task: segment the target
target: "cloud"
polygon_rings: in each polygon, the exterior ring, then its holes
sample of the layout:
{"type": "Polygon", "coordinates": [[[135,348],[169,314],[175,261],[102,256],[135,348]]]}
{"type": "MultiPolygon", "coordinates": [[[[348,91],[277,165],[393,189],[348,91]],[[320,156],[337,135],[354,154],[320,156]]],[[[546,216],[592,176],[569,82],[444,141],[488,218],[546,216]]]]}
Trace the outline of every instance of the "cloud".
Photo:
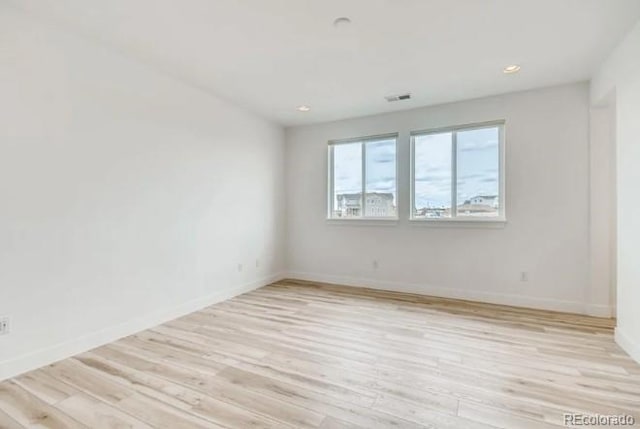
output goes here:
{"type": "Polygon", "coordinates": [[[473,173],[471,174],[467,174],[459,175],[459,178],[465,180],[481,179],[486,176],[485,174],[477,173],[473,173]]]}
{"type": "Polygon", "coordinates": [[[376,163],[385,163],[383,164],[395,162],[395,156],[393,155],[382,155],[373,159],[373,162],[376,163]]]}
{"type": "Polygon", "coordinates": [[[442,182],[450,182],[452,178],[448,177],[435,175],[424,175],[415,178],[415,181],[418,182],[437,183],[442,182]]]}
{"type": "Polygon", "coordinates": [[[489,149],[497,149],[498,145],[498,140],[479,140],[481,141],[476,141],[472,143],[459,144],[458,149],[461,152],[468,152],[481,151],[489,149]]]}
{"type": "Polygon", "coordinates": [[[394,191],[395,193],[396,187],[396,183],[395,178],[389,178],[385,180],[378,180],[374,182],[370,181],[367,182],[367,192],[389,192],[394,191]]]}

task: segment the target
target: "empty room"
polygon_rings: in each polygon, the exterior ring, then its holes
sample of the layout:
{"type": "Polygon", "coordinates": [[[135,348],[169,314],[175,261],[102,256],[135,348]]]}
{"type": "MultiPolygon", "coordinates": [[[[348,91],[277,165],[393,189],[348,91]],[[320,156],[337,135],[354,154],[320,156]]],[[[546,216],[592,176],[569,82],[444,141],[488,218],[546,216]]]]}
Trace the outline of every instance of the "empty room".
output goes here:
{"type": "Polygon", "coordinates": [[[640,427],[640,0],[0,0],[0,429],[83,428],[483,429],[640,427]]]}

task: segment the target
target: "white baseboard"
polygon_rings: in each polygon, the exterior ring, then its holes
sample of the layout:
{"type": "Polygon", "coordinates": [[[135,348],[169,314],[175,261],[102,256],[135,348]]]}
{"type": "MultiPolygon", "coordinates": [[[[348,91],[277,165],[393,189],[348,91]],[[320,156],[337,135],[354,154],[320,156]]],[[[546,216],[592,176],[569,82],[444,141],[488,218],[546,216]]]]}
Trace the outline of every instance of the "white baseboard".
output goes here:
{"type": "Polygon", "coordinates": [[[422,284],[402,283],[370,279],[302,272],[289,272],[286,277],[288,278],[350,286],[417,294],[446,298],[460,299],[513,306],[590,315],[598,317],[611,317],[612,311],[611,307],[603,305],[590,305],[583,302],[565,301],[519,295],[467,290],[434,286],[422,284]]]}
{"type": "Polygon", "coordinates": [[[120,324],[103,329],[63,343],[58,344],[27,354],[0,363],[0,381],[4,380],[95,348],[133,334],[162,324],[214,304],[261,287],[284,278],[282,274],[278,273],[247,284],[217,292],[179,305],[170,309],[166,309],[139,317],[120,324]]]}
{"type": "Polygon", "coordinates": [[[640,363],[640,341],[634,341],[632,337],[623,332],[619,327],[616,327],[615,332],[615,340],[618,345],[626,352],[637,362],[640,363]]]}
{"type": "Polygon", "coordinates": [[[586,304],[584,313],[590,316],[606,318],[610,318],[614,317],[615,313],[615,309],[613,306],[601,305],[590,304],[586,304]]]}

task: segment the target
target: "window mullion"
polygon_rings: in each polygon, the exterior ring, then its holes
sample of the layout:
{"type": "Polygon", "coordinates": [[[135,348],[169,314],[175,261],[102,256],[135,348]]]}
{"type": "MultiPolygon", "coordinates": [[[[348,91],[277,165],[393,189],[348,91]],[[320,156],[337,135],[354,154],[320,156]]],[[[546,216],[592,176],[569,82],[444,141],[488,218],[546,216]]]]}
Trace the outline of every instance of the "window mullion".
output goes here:
{"type": "Polygon", "coordinates": [[[506,211],[505,202],[506,197],[505,176],[506,173],[505,168],[505,154],[504,125],[500,125],[498,129],[499,143],[498,141],[499,158],[498,162],[499,186],[498,190],[499,194],[498,198],[499,210],[498,215],[503,218],[505,217],[505,209],[506,211]]]}
{"type": "Polygon", "coordinates": [[[457,131],[453,131],[452,136],[452,170],[451,201],[451,217],[453,218],[457,217],[457,131]]]}
{"type": "MultiPolygon", "coordinates": [[[[415,190],[415,139],[412,134],[410,137],[410,199],[410,219],[414,218],[416,213],[415,190]]],[[[399,203],[398,205],[398,217],[399,215],[399,203]]]]}
{"type": "Polygon", "coordinates": [[[329,193],[328,202],[329,210],[328,217],[333,218],[335,214],[336,197],[335,196],[335,171],[334,150],[334,146],[330,144],[329,149],[329,166],[328,170],[329,180],[329,193]]]}
{"type": "Polygon", "coordinates": [[[362,161],[361,159],[362,165],[361,169],[362,177],[362,191],[361,195],[362,201],[362,210],[361,217],[365,217],[366,211],[366,154],[366,143],[362,141],[362,161]]]}

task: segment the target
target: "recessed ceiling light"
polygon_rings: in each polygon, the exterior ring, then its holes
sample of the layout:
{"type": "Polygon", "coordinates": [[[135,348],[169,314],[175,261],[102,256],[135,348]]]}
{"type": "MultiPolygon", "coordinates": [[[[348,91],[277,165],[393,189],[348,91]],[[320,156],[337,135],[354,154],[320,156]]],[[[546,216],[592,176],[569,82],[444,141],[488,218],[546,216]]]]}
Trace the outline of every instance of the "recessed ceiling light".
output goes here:
{"type": "Polygon", "coordinates": [[[347,17],[339,17],[334,20],[333,25],[336,28],[343,28],[348,26],[351,24],[351,20],[347,17]]]}
{"type": "Polygon", "coordinates": [[[520,71],[522,67],[516,64],[512,64],[514,65],[510,65],[506,66],[503,70],[503,73],[508,74],[516,73],[520,71]]]}
{"type": "Polygon", "coordinates": [[[301,105],[297,107],[296,106],[296,110],[298,110],[300,112],[309,112],[311,110],[310,106],[305,105],[301,105]]]}

